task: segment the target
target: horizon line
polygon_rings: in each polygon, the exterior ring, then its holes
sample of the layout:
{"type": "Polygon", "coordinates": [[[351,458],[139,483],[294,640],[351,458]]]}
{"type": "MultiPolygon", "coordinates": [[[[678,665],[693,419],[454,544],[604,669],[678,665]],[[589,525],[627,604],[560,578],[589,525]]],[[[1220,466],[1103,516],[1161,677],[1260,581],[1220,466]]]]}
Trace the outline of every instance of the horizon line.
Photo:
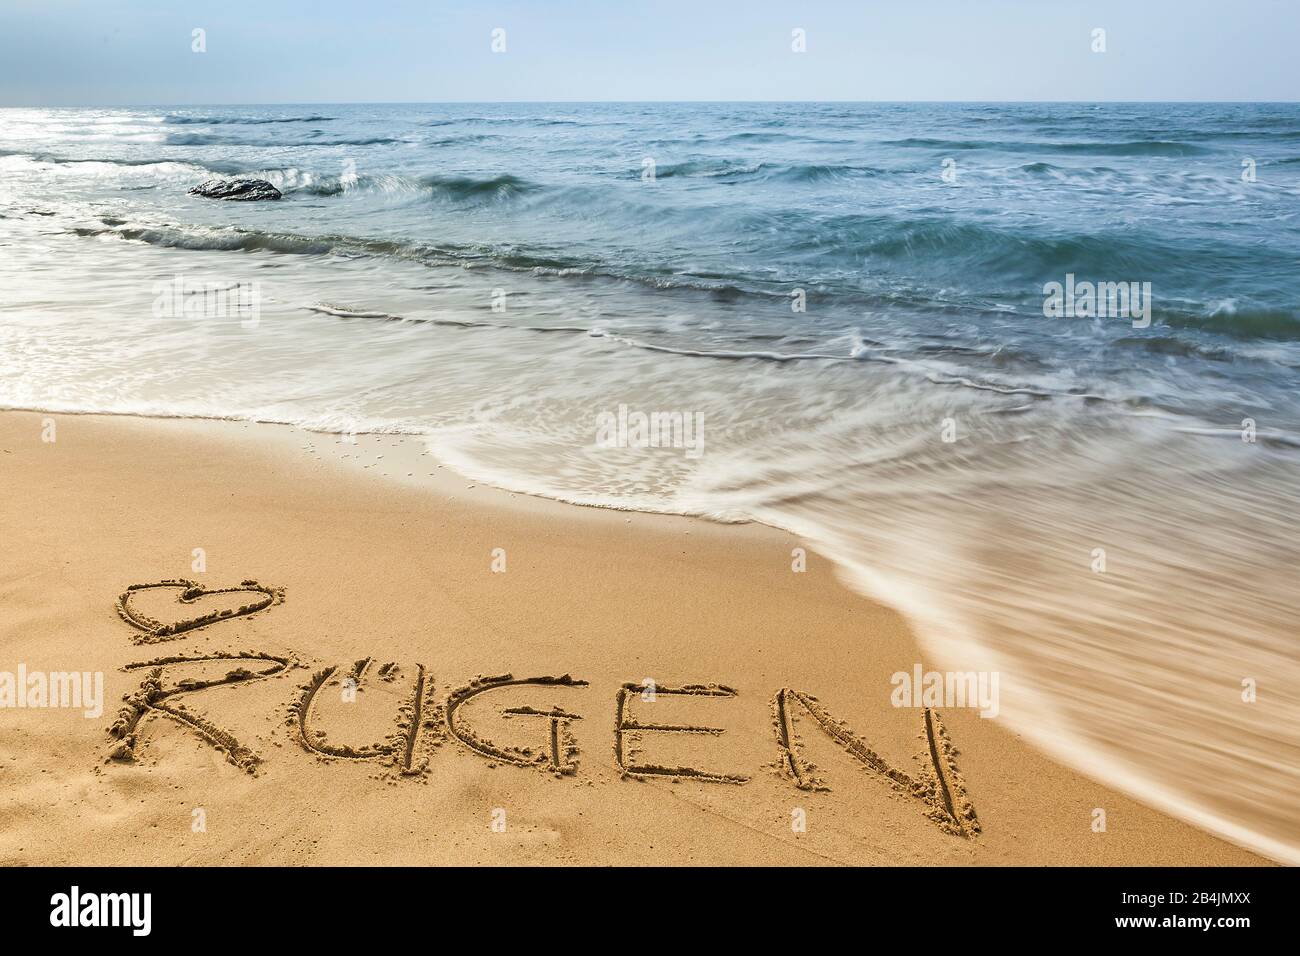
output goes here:
{"type": "Polygon", "coordinates": [[[1300,99],[1273,100],[1263,99],[1023,99],[917,99],[913,100],[863,99],[686,99],[665,100],[647,99],[612,100],[558,99],[513,99],[491,100],[456,99],[452,100],[302,100],[221,102],[209,101],[182,102],[30,103],[2,103],[0,109],[67,109],[300,106],[435,106],[458,105],[628,105],[731,104],[882,105],[1042,105],[1046,104],[1073,105],[1300,105],[1300,99]]]}

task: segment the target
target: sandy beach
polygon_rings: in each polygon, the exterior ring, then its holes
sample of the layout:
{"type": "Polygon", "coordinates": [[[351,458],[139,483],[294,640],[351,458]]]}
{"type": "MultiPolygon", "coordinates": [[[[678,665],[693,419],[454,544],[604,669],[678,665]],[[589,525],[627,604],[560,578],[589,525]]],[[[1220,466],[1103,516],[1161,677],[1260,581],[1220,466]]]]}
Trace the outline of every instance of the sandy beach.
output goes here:
{"type": "Polygon", "coordinates": [[[489,488],[455,476],[410,439],[330,436],[274,425],[10,412],[0,413],[0,671],[103,673],[102,714],[69,707],[16,707],[0,715],[0,863],[4,864],[1171,864],[1250,865],[1268,862],[1058,765],[973,708],[895,707],[889,675],[944,663],[924,659],[901,617],[843,587],[832,564],[791,536],[768,528],[566,505],[489,488]]]}

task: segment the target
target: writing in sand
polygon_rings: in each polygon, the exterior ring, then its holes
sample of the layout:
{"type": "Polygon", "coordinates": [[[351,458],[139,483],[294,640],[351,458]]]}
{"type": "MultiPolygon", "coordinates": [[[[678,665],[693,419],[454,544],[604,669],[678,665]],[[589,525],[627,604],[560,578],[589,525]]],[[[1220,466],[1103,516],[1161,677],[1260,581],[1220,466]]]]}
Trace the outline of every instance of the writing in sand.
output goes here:
{"type": "MultiPolygon", "coordinates": [[[[589,684],[568,674],[519,677],[509,674],[478,676],[439,695],[435,681],[421,663],[404,680],[402,667],[365,657],[348,664],[317,668],[284,705],[284,727],[300,747],[321,761],[373,761],[388,767],[396,776],[415,777],[429,773],[433,751],[445,742],[491,763],[535,768],[562,778],[578,772],[578,748],[571,726],[586,717],[567,706],[522,703],[531,691],[563,692],[589,684]],[[390,698],[397,713],[386,734],[369,743],[341,743],[318,724],[338,730],[337,715],[324,714],[326,699],[352,703],[366,687],[390,698]],[[477,728],[473,705],[498,705],[498,718],[531,724],[530,744],[498,742],[477,728]]],[[[803,755],[798,727],[809,724],[848,753],[863,770],[916,801],[924,814],[945,831],[972,839],[980,827],[954,760],[955,751],[937,711],[921,707],[923,749],[920,771],[907,772],[886,760],[809,692],[781,686],[771,698],[772,728],[777,770],[799,790],[828,790],[803,755]]],[[[196,713],[186,704],[202,691],[225,685],[282,678],[303,665],[289,655],[249,651],[166,655],[124,665],[123,671],[142,675],[108,731],[115,741],[109,759],[127,762],[137,760],[149,720],[163,718],[185,725],[239,768],[255,774],[262,758],[207,716],[196,713]]],[[[662,686],[648,681],[617,686],[612,710],[613,766],[622,777],[735,785],[748,783],[749,775],[657,762],[644,756],[640,748],[648,739],[685,738],[704,741],[724,734],[721,728],[688,722],[670,723],[645,720],[646,704],[661,699],[725,702],[739,693],[721,682],[662,686]]],[[[248,579],[236,587],[208,590],[189,580],[177,579],[131,586],[117,601],[118,614],[135,629],[137,645],[177,640],[200,628],[262,611],[284,601],[283,592],[248,579]],[[218,594],[240,603],[166,623],[137,608],[139,595],[169,589],[183,608],[218,594]]]]}

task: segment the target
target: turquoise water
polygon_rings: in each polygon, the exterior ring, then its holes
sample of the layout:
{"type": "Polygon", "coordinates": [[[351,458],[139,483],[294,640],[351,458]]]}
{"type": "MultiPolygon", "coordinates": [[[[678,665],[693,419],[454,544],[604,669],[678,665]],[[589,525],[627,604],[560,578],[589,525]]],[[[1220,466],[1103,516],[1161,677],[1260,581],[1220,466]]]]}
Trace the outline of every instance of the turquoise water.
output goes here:
{"type": "Polygon", "coordinates": [[[276,420],[322,431],[388,431],[420,436],[444,460],[482,481],[584,503],[766,522],[803,534],[858,587],[903,610],[920,633],[929,665],[1002,672],[1003,719],[1075,765],[1275,858],[1300,862],[1300,650],[1296,648],[1300,423],[1300,107],[1292,104],[834,104],[304,106],[0,111],[0,407],[276,420]],[[598,417],[619,407],[699,416],[703,449],[604,447],[595,440],[598,417]],[[1145,315],[1045,315],[1051,282],[1135,283],[1149,290],[1145,315]],[[219,203],[186,194],[200,180],[238,174],[268,179],[285,193],[279,203],[219,203]],[[256,322],[212,294],[256,289],[256,322]],[[169,289],[219,308],[168,309],[169,289]],[[1241,701],[1242,680],[1258,681],[1258,701],[1241,701]]]}

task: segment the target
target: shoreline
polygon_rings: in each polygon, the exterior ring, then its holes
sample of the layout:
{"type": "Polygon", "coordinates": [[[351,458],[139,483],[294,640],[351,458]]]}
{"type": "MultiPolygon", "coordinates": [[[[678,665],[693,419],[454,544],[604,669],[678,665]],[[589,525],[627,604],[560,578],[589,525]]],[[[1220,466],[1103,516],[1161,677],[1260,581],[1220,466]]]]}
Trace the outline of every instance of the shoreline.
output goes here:
{"type": "MultiPolygon", "coordinates": [[[[807,571],[790,573],[797,537],[765,525],[584,506],[491,487],[457,475],[406,436],[358,436],[354,446],[330,434],[250,422],[0,411],[0,465],[11,488],[0,525],[16,547],[1,580],[5,664],[104,672],[104,715],[92,721],[62,710],[14,711],[3,726],[14,781],[0,807],[12,825],[0,840],[0,860],[14,862],[71,862],[34,852],[43,825],[105,862],[870,863],[1265,865],[1267,861],[1069,770],[975,711],[944,708],[940,714],[954,752],[932,792],[965,790],[981,825],[978,835],[957,836],[937,824],[924,800],[890,786],[831,743],[811,710],[790,717],[798,750],[824,776],[829,792],[801,790],[785,771],[772,708],[785,690],[808,695],[909,779],[923,782],[927,769],[920,711],[892,707],[888,675],[927,662],[899,613],[847,589],[830,560],[806,548],[807,571]],[[167,655],[252,651],[292,660],[290,671],[253,682],[218,683],[212,663],[181,665],[212,685],[174,691],[259,758],[255,775],[244,774],[198,732],[155,713],[139,733],[132,762],[106,759],[117,700],[140,682],[128,665],[167,655]],[[284,592],[283,603],[153,643],[116,616],[112,604],[129,585],[184,578],[214,589],[253,579],[284,592]],[[334,756],[294,738],[292,707],[312,675],[364,659],[399,663],[391,681],[361,667],[356,713],[319,697],[312,727],[362,753],[408,719],[407,775],[380,757],[334,756]],[[618,731],[625,684],[650,679],[670,703],[663,722],[693,732],[618,731]],[[552,767],[508,766],[519,753],[542,756],[537,717],[559,706],[570,716],[552,721],[552,767]],[[507,691],[472,681],[508,673],[574,681],[507,691]],[[95,810],[62,804],[43,821],[34,809],[70,791],[95,810]],[[746,780],[723,782],[658,771],[684,767],[746,780]],[[57,441],[40,440],[45,417],[56,419],[57,441]],[[358,826],[371,843],[350,847],[349,829],[358,826]],[[298,807],[287,823],[264,807],[298,807]],[[413,685],[416,719],[400,717],[413,685]],[[190,828],[199,808],[210,822],[202,834],[190,828]],[[1106,832],[1091,828],[1097,808],[1106,810],[1106,832]],[[695,685],[718,693],[673,695],[695,685]],[[463,737],[447,715],[458,706],[463,737]],[[192,568],[202,548],[206,571],[192,568]]],[[[175,604],[141,599],[160,621],[175,604]]]]}

